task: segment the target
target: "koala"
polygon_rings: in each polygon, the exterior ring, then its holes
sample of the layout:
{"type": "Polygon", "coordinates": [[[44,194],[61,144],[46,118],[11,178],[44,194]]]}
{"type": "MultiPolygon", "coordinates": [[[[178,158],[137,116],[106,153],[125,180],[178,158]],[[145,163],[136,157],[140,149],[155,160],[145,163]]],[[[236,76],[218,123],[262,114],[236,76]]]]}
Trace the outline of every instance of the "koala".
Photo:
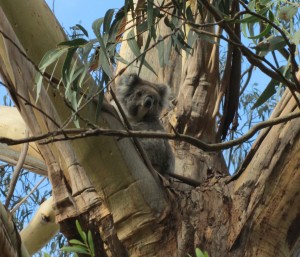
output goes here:
{"type": "MultiPolygon", "coordinates": [[[[130,73],[132,74],[123,75],[120,79],[117,89],[117,96],[130,123],[133,129],[133,130],[144,131],[165,131],[159,119],[161,113],[164,107],[166,107],[168,100],[169,88],[165,85],[152,83],[148,81],[140,79],[137,74],[130,73]]],[[[165,139],[151,138],[140,138],[139,140],[149,159],[153,167],[159,172],[164,175],[173,173],[174,167],[174,156],[168,141],[165,139]]]]}

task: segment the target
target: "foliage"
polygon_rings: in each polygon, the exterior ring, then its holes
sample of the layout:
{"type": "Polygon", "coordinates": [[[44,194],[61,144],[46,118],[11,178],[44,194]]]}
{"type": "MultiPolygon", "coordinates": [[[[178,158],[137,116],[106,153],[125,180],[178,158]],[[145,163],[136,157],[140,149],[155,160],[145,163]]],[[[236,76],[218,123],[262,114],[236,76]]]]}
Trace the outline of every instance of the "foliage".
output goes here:
{"type": "Polygon", "coordinates": [[[61,248],[62,251],[75,253],[84,254],[94,257],[95,255],[95,250],[92,235],[90,229],[87,233],[83,231],[78,220],[76,220],[76,224],[77,232],[78,232],[80,236],[82,241],[76,239],[72,239],[68,242],[72,245],[70,246],[65,246],[61,248]]]}

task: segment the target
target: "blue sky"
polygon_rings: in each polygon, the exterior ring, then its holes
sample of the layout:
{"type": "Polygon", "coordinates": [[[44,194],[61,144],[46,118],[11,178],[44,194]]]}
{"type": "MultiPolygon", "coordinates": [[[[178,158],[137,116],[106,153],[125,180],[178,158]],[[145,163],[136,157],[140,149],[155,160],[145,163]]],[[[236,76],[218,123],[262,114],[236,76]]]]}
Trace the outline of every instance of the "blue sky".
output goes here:
{"type": "Polygon", "coordinates": [[[46,0],[52,11],[54,2],[54,13],[57,18],[63,27],[67,30],[72,26],[79,23],[87,29],[91,28],[92,22],[96,19],[104,16],[105,12],[109,9],[117,8],[118,10],[123,4],[125,0],[114,0],[110,1],[102,0],[89,0],[85,1],[81,0],[59,0],[61,1],[53,0],[46,0]]]}

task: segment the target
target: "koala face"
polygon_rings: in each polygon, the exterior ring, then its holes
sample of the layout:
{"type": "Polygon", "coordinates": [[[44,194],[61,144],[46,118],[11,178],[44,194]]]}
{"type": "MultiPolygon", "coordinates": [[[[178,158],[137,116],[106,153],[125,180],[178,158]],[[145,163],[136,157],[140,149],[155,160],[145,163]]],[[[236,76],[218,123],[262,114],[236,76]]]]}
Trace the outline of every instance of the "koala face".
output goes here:
{"type": "Polygon", "coordinates": [[[119,84],[118,89],[118,96],[120,101],[128,116],[136,122],[143,121],[150,121],[159,118],[162,110],[165,107],[168,95],[168,88],[166,85],[150,83],[150,82],[141,79],[135,74],[129,74],[123,78],[119,84]]]}

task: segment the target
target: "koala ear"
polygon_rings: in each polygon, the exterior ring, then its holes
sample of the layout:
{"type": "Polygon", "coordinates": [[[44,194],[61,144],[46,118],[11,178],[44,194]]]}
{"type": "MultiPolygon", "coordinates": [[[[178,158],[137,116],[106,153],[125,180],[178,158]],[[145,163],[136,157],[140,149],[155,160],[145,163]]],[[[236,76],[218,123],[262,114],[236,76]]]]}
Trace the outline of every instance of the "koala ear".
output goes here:
{"type": "Polygon", "coordinates": [[[140,80],[140,79],[137,74],[133,73],[129,73],[122,75],[118,83],[117,90],[117,96],[121,98],[121,100],[126,97],[127,94],[130,93],[133,88],[137,85],[140,80]]]}
{"type": "Polygon", "coordinates": [[[119,84],[119,86],[122,86],[131,87],[138,83],[138,82],[140,79],[136,73],[127,73],[129,74],[124,74],[121,78],[119,84]]]}

